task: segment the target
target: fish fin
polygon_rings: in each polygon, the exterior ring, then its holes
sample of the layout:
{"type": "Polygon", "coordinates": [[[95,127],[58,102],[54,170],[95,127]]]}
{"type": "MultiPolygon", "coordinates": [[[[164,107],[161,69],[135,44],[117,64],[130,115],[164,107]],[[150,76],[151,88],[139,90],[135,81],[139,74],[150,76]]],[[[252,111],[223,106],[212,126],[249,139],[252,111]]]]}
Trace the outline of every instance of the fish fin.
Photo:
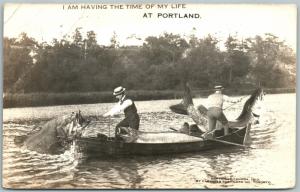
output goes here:
{"type": "Polygon", "coordinates": [[[207,114],[208,109],[204,106],[203,105],[199,105],[197,108],[197,109],[201,114],[206,116],[207,114]]]}
{"type": "Polygon", "coordinates": [[[190,87],[188,83],[184,84],[184,93],[182,103],[186,108],[190,105],[193,105],[192,95],[190,87]]]}
{"type": "Polygon", "coordinates": [[[188,113],[186,108],[182,103],[178,103],[180,104],[173,105],[169,107],[171,111],[175,113],[184,115],[188,115],[188,113]]]}

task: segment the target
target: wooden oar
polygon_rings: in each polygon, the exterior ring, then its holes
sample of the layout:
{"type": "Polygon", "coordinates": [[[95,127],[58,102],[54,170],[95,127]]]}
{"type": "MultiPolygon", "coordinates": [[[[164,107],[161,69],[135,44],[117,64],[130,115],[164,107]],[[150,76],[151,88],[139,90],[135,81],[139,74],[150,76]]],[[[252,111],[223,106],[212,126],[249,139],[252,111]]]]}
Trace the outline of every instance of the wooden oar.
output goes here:
{"type": "Polygon", "coordinates": [[[237,146],[247,148],[252,148],[252,147],[244,145],[243,145],[236,143],[226,141],[217,139],[208,139],[206,140],[213,141],[214,141],[226,144],[237,146]]]}
{"type": "Polygon", "coordinates": [[[168,128],[174,131],[179,132],[177,129],[170,127],[168,128]]]}
{"type": "MultiPolygon", "coordinates": [[[[220,142],[226,144],[237,146],[247,148],[253,148],[249,146],[243,145],[236,143],[226,141],[217,139],[205,139],[205,138],[201,136],[198,138],[202,138],[203,140],[207,140],[211,141],[220,142]]],[[[179,131],[171,127],[168,128],[174,131],[179,132],[179,131]]]]}

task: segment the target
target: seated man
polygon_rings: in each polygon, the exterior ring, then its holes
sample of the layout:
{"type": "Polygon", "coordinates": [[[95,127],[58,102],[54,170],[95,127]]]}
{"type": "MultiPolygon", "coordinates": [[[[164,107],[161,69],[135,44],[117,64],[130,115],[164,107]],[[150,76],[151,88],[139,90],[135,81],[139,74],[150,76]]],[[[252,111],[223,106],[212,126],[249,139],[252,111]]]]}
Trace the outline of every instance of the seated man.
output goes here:
{"type": "Polygon", "coordinates": [[[126,96],[125,91],[126,89],[121,86],[116,88],[115,87],[113,94],[119,101],[118,102],[112,109],[103,115],[105,117],[109,116],[113,116],[123,111],[125,115],[125,117],[122,121],[117,124],[116,129],[116,135],[118,135],[120,131],[119,127],[130,127],[130,128],[138,130],[139,128],[140,119],[138,113],[137,114],[137,109],[132,99],[130,99],[126,96]]]}
{"type": "Polygon", "coordinates": [[[203,134],[203,133],[196,124],[189,125],[187,122],[183,122],[185,123],[182,126],[180,130],[179,128],[179,132],[182,133],[190,135],[199,135],[203,134]]]}

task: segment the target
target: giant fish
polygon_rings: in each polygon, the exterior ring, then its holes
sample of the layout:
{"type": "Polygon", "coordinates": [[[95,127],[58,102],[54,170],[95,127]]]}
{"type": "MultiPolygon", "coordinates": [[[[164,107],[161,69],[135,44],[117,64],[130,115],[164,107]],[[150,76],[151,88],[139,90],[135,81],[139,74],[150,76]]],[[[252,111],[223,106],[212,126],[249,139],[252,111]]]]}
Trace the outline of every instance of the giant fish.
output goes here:
{"type": "Polygon", "coordinates": [[[80,112],[73,112],[69,114],[57,117],[47,122],[43,125],[39,131],[23,136],[17,136],[14,140],[17,145],[22,146],[28,149],[41,153],[54,154],[58,154],[64,152],[64,151],[68,145],[75,137],[79,137],[82,134],[83,128],[84,130],[89,123],[86,119],[84,119],[80,112]]]}
{"type": "MultiPolygon", "coordinates": [[[[175,112],[176,113],[190,116],[193,120],[199,127],[202,131],[207,131],[208,127],[207,107],[200,105],[198,107],[194,106],[194,104],[192,98],[191,90],[188,84],[185,84],[184,88],[184,92],[182,102],[178,104],[170,106],[171,111],[175,112]]],[[[251,95],[244,104],[242,112],[240,114],[235,120],[229,121],[229,127],[241,127],[245,126],[253,120],[258,118],[260,114],[257,114],[253,113],[254,109],[259,108],[262,102],[261,101],[263,100],[264,92],[262,88],[258,88],[253,91],[251,95]]],[[[219,121],[217,127],[218,127],[222,126],[220,122],[219,121]]]]}

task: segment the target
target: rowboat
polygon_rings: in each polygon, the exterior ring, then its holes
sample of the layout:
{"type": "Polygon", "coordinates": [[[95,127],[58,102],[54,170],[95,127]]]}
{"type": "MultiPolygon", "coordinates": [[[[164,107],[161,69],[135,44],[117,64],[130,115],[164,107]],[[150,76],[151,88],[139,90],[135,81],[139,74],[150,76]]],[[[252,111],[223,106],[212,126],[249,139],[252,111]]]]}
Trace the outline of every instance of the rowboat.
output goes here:
{"type": "MultiPolygon", "coordinates": [[[[216,139],[204,139],[201,134],[207,130],[205,130],[200,133],[191,133],[189,128],[188,133],[175,131],[171,132],[145,132],[137,131],[133,135],[138,136],[132,141],[120,140],[113,137],[108,137],[104,135],[100,134],[99,137],[89,137],[91,138],[80,137],[75,139],[75,145],[78,151],[88,156],[93,156],[97,157],[106,156],[139,155],[152,155],[173,154],[195,152],[199,152],[204,150],[219,149],[223,147],[237,146],[242,147],[247,147],[246,143],[248,143],[249,134],[254,117],[252,110],[254,108],[258,105],[258,100],[262,100],[264,94],[262,88],[257,88],[247,100],[240,115],[233,121],[229,121],[230,133],[225,136],[222,124],[215,132],[216,139]]],[[[207,109],[201,105],[196,109],[193,103],[191,91],[189,87],[185,86],[184,98],[180,103],[172,106],[170,108],[173,112],[185,115],[189,115],[199,127],[207,127],[207,109]]]]}
{"type": "Polygon", "coordinates": [[[181,139],[176,139],[172,141],[167,142],[163,140],[154,142],[150,141],[150,142],[141,141],[137,140],[136,142],[125,142],[122,140],[117,139],[113,137],[108,137],[101,134],[96,137],[91,137],[87,138],[83,137],[75,139],[75,144],[77,151],[89,157],[121,156],[136,155],[153,155],[176,154],[183,153],[198,152],[206,150],[217,149],[224,147],[237,146],[241,147],[245,147],[251,126],[249,123],[247,126],[239,128],[231,128],[231,133],[225,136],[223,135],[223,131],[221,130],[215,132],[216,138],[214,139],[205,139],[199,136],[193,136],[182,133],[174,132],[164,132],[150,133],[145,132],[142,134],[151,134],[155,137],[159,137],[164,134],[170,134],[169,136],[173,134],[178,138],[183,137],[188,139],[183,140],[181,139]]]}

